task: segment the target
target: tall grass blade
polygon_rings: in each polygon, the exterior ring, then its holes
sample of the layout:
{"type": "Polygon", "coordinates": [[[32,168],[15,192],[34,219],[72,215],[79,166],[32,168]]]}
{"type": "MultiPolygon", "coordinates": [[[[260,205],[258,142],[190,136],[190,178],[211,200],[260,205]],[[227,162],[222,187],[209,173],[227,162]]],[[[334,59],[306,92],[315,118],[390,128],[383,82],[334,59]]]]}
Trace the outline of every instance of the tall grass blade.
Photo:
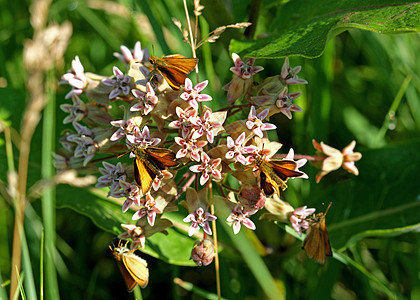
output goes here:
{"type": "MultiPolygon", "coordinates": [[[[48,299],[59,299],[58,287],[54,255],[55,251],[55,243],[56,239],[55,226],[55,188],[50,187],[45,189],[42,198],[42,214],[45,231],[45,284],[45,289],[48,299]]],[[[48,101],[45,107],[43,118],[43,128],[42,159],[42,178],[46,180],[53,178],[52,152],[54,151],[55,137],[55,115],[56,103],[54,82],[55,84],[55,70],[49,70],[47,74],[46,84],[47,88],[47,97],[48,101]]]]}

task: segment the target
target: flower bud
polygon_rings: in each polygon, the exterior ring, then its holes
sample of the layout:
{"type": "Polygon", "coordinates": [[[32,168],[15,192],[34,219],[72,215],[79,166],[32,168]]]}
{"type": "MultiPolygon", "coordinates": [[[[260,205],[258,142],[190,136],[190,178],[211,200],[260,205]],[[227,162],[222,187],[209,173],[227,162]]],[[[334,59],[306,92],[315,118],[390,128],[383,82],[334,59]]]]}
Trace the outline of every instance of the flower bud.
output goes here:
{"type": "Polygon", "coordinates": [[[258,90],[257,94],[258,96],[267,95],[274,95],[278,94],[283,90],[285,86],[284,82],[281,77],[281,76],[277,75],[275,76],[269,77],[265,79],[264,79],[262,83],[256,87],[258,90]]]}
{"type": "Polygon", "coordinates": [[[203,240],[199,239],[200,240],[196,240],[191,253],[191,258],[197,265],[198,266],[206,266],[210,264],[213,260],[214,256],[214,246],[211,241],[207,239],[203,240]]]}
{"type": "Polygon", "coordinates": [[[267,198],[267,200],[265,204],[265,208],[271,213],[269,214],[265,214],[264,218],[267,218],[278,221],[283,222],[288,222],[289,217],[293,213],[294,209],[291,205],[286,202],[282,201],[277,195],[275,195],[271,198],[267,198]]]}
{"type": "Polygon", "coordinates": [[[265,195],[262,193],[260,188],[249,184],[246,184],[241,186],[239,190],[238,197],[239,201],[244,205],[253,209],[259,210],[259,209],[263,208],[265,203],[266,199],[265,195]]]}

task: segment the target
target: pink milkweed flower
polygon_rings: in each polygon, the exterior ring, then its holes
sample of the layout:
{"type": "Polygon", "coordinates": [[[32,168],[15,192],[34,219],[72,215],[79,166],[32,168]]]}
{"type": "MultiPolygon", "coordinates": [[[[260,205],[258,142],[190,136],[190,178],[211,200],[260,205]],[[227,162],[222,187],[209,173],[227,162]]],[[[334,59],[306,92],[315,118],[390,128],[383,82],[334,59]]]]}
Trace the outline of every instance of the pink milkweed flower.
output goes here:
{"type": "Polygon", "coordinates": [[[142,74],[143,74],[144,78],[137,80],[135,83],[139,85],[146,86],[149,81],[155,91],[159,86],[161,84],[164,82],[164,77],[159,73],[153,72],[153,73],[149,71],[146,67],[140,65],[139,69],[142,74]]]}
{"type": "Polygon", "coordinates": [[[302,79],[297,76],[297,73],[299,73],[301,69],[301,66],[298,66],[292,69],[289,64],[289,60],[287,56],[282,67],[281,76],[282,79],[284,80],[285,84],[293,85],[302,84],[308,84],[307,80],[302,79]]]}
{"type": "Polygon", "coordinates": [[[353,152],[354,148],[355,148],[356,142],[352,141],[349,145],[344,148],[342,152],[343,156],[343,160],[342,167],[349,172],[352,173],[357,176],[359,173],[358,169],[356,167],[354,162],[360,160],[362,156],[362,154],[358,152],[353,152]]]}
{"type": "Polygon", "coordinates": [[[322,143],[318,143],[313,139],[313,144],[318,153],[324,157],[321,162],[321,170],[316,176],[316,182],[320,182],[321,178],[330,172],[342,167],[349,172],[355,175],[360,174],[354,163],[356,161],[361,160],[362,154],[358,152],[353,152],[356,142],[352,141],[348,146],[344,148],[342,152],[321,142],[322,143]]]}
{"type": "Polygon", "coordinates": [[[255,62],[255,58],[248,58],[245,63],[242,60],[236,53],[232,53],[232,58],[234,62],[235,66],[230,68],[231,71],[235,74],[243,79],[249,79],[254,75],[259,72],[263,70],[264,68],[260,66],[253,66],[255,62]]]}
{"type": "Polygon", "coordinates": [[[307,206],[303,206],[295,209],[290,216],[290,221],[292,226],[295,230],[301,237],[302,233],[302,228],[305,229],[309,228],[309,223],[304,219],[310,215],[314,213],[316,209],[314,208],[307,208],[307,206]]]}
{"type": "Polygon", "coordinates": [[[216,112],[217,113],[212,113],[212,111],[209,107],[204,113],[201,120],[199,119],[197,123],[197,124],[199,128],[193,132],[192,136],[190,137],[193,139],[197,139],[204,135],[204,133],[206,133],[206,137],[209,143],[213,143],[214,139],[214,136],[217,135],[222,128],[222,123],[223,123],[225,118],[226,118],[226,114],[224,114],[224,118],[220,119],[221,115],[220,113],[216,112]],[[223,119],[222,122],[220,120],[223,119]]]}
{"type": "Polygon", "coordinates": [[[233,230],[235,235],[238,234],[241,228],[241,224],[248,228],[252,230],[253,230],[257,229],[255,225],[249,217],[249,216],[254,214],[257,210],[250,210],[245,208],[242,204],[238,203],[235,207],[232,213],[228,216],[227,221],[228,222],[232,222],[233,224],[233,230]]]}
{"type": "Polygon", "coordinates": [[[190,155],[190,158],[198,162],[200,161],[200,151],[202,151],[202,149],[207,143],[207,141],[199,140],[200,141],[189,139],[184,139],[180,137],[175,137],[174,139],[176,143],[182,147],[177,153],[176,156],[177,159],[184,157],[188,154],[190,155]]]}
{"type": "Polygon", "coordinates": [[[158,98],[155,94],[155,92],[152,87],[149,81],[146,85],[146,94],[136,89],[132,89],[132,93],[138,100],[139,98],[139,102],[134,105],[130,108],[130,111],[143,111],[143,115],[148,115],[154,108],[158,102],[158,98]]]}
{"type": "Polygon", "coordinates": [[[205,94],[200,94],[200,93],[208,84],[208,80],[206,80],[197,84],[197,85],[193,87],[192,81],[188,78],[186,78],[185,83],[185,92],[183,92],[180,96],[180,98],[188,102],[191,107],[197,110],[198,110],[198,102],[211,101],[212,99],[213,98],[209,95],[205,94]]]}
{"type": "Polygon", "coordinates": [[[149,56],[149,52],[147,47],[142,50],[141,48],[141,44],[138,40],[135,44],[134,48],[131,50],[126,47],[127,46],[121,45],[120,47],[122,54],[115,52],[113,54],[116,58],[125,63],[128,64],[132,62],[140,62],[148,60],[149,56]]]}
{"type": "Polygon", "coordinates": [[[182,220],[185,222],[191,222],[191,224],[188,232],[189,236],[191,236],[198,231],[199,231],[201,225],[202,229],[203,227],[204,232],[210,235],[212,235],[212,231],[210,227],[208,222],[211,221],[215,220],[218,218],[213,215],[209,213],[204,211],[203,207],[198,207],[194,213],[190,213],[190,214],[182,220]]]}
{"type": "MultiPolygon", "coordinates": [[[[124,203],[123,202],[122,210],[124,214],[132,204],[139,206],[141,205],[141,198],[139,186],[135,184],[131,184],[125,181],[120,181],[120,186],[122,190],[119,194],[119,196],[122,197],[126,197],[126,199],[124,203]]],[[[116,197],[118,194],[114,194],[113,196],[116,197]]]]}
{"type": "Polygon", "coordinates": [[[192,129],[199,126],[201,124],[201,120],[198,117],[198,113],[196,109],[191,108],[184,110],[178,106],[177,108],[176,106],[176,113],[178,117],[178,120],[173,121],[168,124],[168,127],[180,129],[183,137],[187,137],[189,136],[192,129]]]}
{"type": "Polygon", "coordinates": [[[64,118],[63,123],[64,124],[80,121],[81,120],[86,116],[87,112],[86,104],[76,95],[73,95],[72,98],[73,104],[64,104],[60,105],[61,110],[70,114],[68,116],[64,118]]]}
{"type": "Polygon", "coordinates": [[[199,165],[195,165],[190,167],[190,171],[197,173],[202,173],[201,177],[200,178],[200,184],[203,185],[210,179],[211,174],[214,179],[218,180],[222,179],[222,175],[219,169],[218,168],[221,162],[221,158],[214,159],[210,159],[210,158],[205,152],[201,152],[201,162],[203,162],[199,165]]]}
{"type": "Polygon", "coordinates": [[[132,220],[136,220],[142,218],[142,217],[147,215],[147,219],[150,226],[154,226],[154,225],[156,218],[156,214],[161,214],[163,213],[163,209],[155,199],[148,193],[146,196],[145,202],[144,199],[141,204],[143,207],[133,215],[132,220]]]}
{"type": "Polygon", "coordinates": [[[173,177],[173,174],[170,172],[166,170],[161,170],[162,174],[163,174],[163,178],[156,177],[153,181],[152,184],[152,188],[156,191],[158,191],[161,185],[163,179],[169,179],[173,177]]]}
{"type": "Polygon", "coordinates": [[[224,88],[224,90],[228,91],[227,100],[228,103],[234,103],[242,94],[247,93],[252,86],[252,76],[264,69],[260,66],[253,66],[255,59],[251,58],[247,59],[245,64],[241,59],[236,53],[232,53],[232,58],[234,62],[235,66],[229,69],[234,73],[232,81],[227,84],[224,88]]]}
{"type": "Polygon", "coordinates": [[[76,143],[76,146],[74,150],[74,158],[83,158],[83,166],[86,166],[89,161],[93,158],[98,148],[97,144],[94,140],[94,132],[85,126],[83,126],[76,122],[73,122],[73,126],[74,126],[78,133],[78,134],[69,135],[67,138],[67,141],[76,143]]]}
{"type": "Polygon", "coordinates": [[[110,141],[116,141],[127,135],[134,134],[135,131],[140,129],[139,128],[137,124],[134,119],[130,119],[128,120],[124,120],[110,121],[111,125],[115,127],[119,127],[119,129],[110,137],[110,141]]]}
{"type": "Polygon", "coordinates": [[[247,165],[251,163],[250,162],[244,155],[254,151],[254,148],[246,147],[243,144],[245,140],[245,132],[242,132],[240,136],[234,141],[229,135],[227,138],[227,147],[229,150],[226,154],[225,158],[230,159],[234,158],[243,165],[247,165]]]}
{"type": "Polygon", "coordinates": [[[135,225],[129,224],[121,224],[121,227],[126,231],[121,234],[117,236],[119,237],[117,238],[126,240],[127,239],[131,239],[132,241],[130,248],[131,249],[137,249],[139,245],[143,250],[145,247],[145,243],[146,237],[142,228],[135,225]]]}
{"type": "Polygon", "coordinates": [[[300,112],[304,111],[301,107],[296,104],[295,105],[292,101],[297,98],[303,93],[301,91],[297,92],[288,94],[288,89],[286,86],[278,96],[279,99],[276,101],[276,105],[284,115],[285,115],[290,119],[292,119],[292,116],[291,111],[300,112]]]}
{"type": "Polygon", "coordinates": [[[84,73],[84,68],[80,61],[79,57],[77,55],[73,61],[72,59],[72,68],[65,74],[61,77],[62,81],[61,83],[66,83],[72,86],[72,90],[65,96],[65,100],[75,95],[80,96],[83,92],[83,91],[87,86],[88,82],[86,77],[84,73]]]}
{"type": "MultiPolygon", "coordinates": [[[[141,131],[137,128],[134,130],[132,134],[128,134],[126,135],[127,145],[130,149],[133,146],[140,146],[141,148],[145,148],[149,146],[154,146],[158,145],[161,141],[161,139],[159,138],[151,138],[150,133],[148,126],[144,126],[142,130],[141,131]]],[[[131,153],[130,154],[131,159],[132,158],[136,156],[135,155],[131,153]]]]}
{"type": "Polygon", "coordinates": [[[275,129],[277,128],[276,125],[269,123],[263,123],[263,121],[267,116],[269,112],[269,109],[265,109],[262,111],[257,115],[256,114],[256,110],[254,106],[251,106],[251,108],[250,112],[248,116],[248,121],[246,121],[246,127],[250,130],[252,130],[254,134],[261,138],[263,138],[263,131],[275,129]]]}
{"type": "Polygon", "coordinates": [[[98,178],[98,182],[95,187],[110,187],[110,192],[109,190],[108,196],[109,196],[120,189],[120,181],[125,181],[127,176],[124,168],[120,161],[117,165],[113,165],[107,162],[103,162],[104,168],[98,168],[102,176],[98,178]]]}
{"type": "Polygon", "coordinates": [[[132,78],[128,75],[124,75],[124,74],[119,68],[114,66],[113,68],[113,72],[115,77],[115,79],[107,78],[102,80],[102,83],[108,86],[111,86],[115,88],[110,92],[109,97],[109,99],[113,99],[121,94],[128,95],[131,89],[130,83],[132,82],[132,78]]]}

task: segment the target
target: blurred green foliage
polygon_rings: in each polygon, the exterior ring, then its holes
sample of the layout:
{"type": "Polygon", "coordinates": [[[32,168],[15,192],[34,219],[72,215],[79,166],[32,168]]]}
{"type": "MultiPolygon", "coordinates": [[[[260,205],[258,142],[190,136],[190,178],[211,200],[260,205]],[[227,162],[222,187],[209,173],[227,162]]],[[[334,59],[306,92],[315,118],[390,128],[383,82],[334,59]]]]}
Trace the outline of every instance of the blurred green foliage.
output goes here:
{"type": "MultiPolygon", "coordinates": [[[[329,201],[333,203],[326,219],[332,246],[339,254],[322,266],[309,259],[300,248],[301,241],[286,233],[282,226],[254,217],[257,227],[255,234],[246,231],[237,242],[228,229],[219,222],[218,231],[223,250],[220,255],[221,267],[222,295],[228,299],[260,299],[264,297],[263,289],[245,261],[250,261],[248,255],[257,255],[240,247],[250,244],[238,242],[247,237],[256,247],[262,245],[265,252],[260,254],[275,281],[277,288],[288,299],[339,299],[420,298],[419,266],[420,190],[417,177],[420,165],[419,147],[420,115],[420,37],[418,33],[386,35],[353,29],[329,41],[322,56],[311,60],[298,57],[291,57],[291,66],[302,65],[300,76],[310,83],[306,86],[296,86],[291,92],[303,89],[303,95],[295,101],[304,109],[304,113],[295,113],[291,122],[283,115],[274,115],[271,122],[277,124],[279,141],[283,143],[282,154],[292,146],[297,154],[313,154],[312,138],[341,149],[355,139],[357,143],[356,150],[362,152],[363,159],[356,164],[361,174],[357,177],[340,170],[328,175],[317,185],[314,180],[317,170],[308,164],[304,169],[311,179],[291,181],[288,191],[281,196],[295,207],[305,205],[323,211],[329,201]]],[[[113,65],[124,67],[112,55],[123,44],[130,48],[139,40],[158,56],[175,53],[191,56],[189,46],[182,41],[182,35],[171,20],[172,15],[186,24],[181,1],[166,0],[118,1],[88,1],[56,0],[50,7],[49,22],[61,23],[67,20],[73,24],[73,37],[61,64],[56,67],[56,81],[70,66],[71,60],[78,54],[86,71],[111,76],[113,65]]],[[[60,297],[68,299],[134,299],[126,291],[122,278],[108,248],[120,228],[116,227],[123,217],[117,205],[89,191],[59,187],[57,191],[56,231],[57,235],[57,268],[60,297]],[[110,209],[109,218],[98,219],[105,209],[110,209]],[[98,218],[94,222],[85,215],[98,218]],[[91,205],[83,208],[83,201],[91,205]]],[[[33,31],[29,21],[30,2],[2,2],[0,6],[0,118],[18,132],[27,99],[25,84],[26,76],[22,62],[22,51],[25,40],[31,38],[33,31]]],[[[176,286],[171,279],[178,277],[211,293],[216,293],[214,267],[195,268],[172,265],[144,254],[149,264],[150,284],[142,293],[144,299],[201,298],[176,286]]],[[[210,79],[209,92],[213,96],[212,109],[226,107],[225,92],[220,88],[230,80],[232,62],[227,49],[230,38],[240,36],[240,32],[229,32],[219,42],[204,45],[198,52],[200,60],[200,80],[210,79]]],[[[213,10],[222,1],[201,1],[206,7],[200,25],[203,33],[220,25],[226,25],[225,12],[234,23],[247,21],[251,1],[231,0],[219,16],[213,10]]],[[[34,199],[26,210],[25,227],[34,273],[36,286],[40,287],[39,268],[42,226],[40,199],[34,199]]],[[[3,282],[10,278],[10,259],[14,209],[2,192],[0,198],[0,269],[3,282]]],[[[256,37],[278,30],[282,1],[261,1],[256,37]]],[[[28,187],[40,180],[41,128],[37,128],[32,143],[28,187]]],[[[65,114],[57,107],[70,101],[63,99],[69,88],[61,85],[57,91],[56,146],[61,131],[71,126],[61,124],[65,114]]],[[[283,60],[261,60],[256,61],[266,69],[259,74],[259,79],[279,74],[283,60]]],[[[4,143],[4,135],[0,135],[0,177],[3,187],[7,180],[7,167],[4,143]]],[[[174,229],[174,235],[186,235],[180,230],[174,229]]],[[[14,148],[16,165],[18,151],[14,148]]]]}

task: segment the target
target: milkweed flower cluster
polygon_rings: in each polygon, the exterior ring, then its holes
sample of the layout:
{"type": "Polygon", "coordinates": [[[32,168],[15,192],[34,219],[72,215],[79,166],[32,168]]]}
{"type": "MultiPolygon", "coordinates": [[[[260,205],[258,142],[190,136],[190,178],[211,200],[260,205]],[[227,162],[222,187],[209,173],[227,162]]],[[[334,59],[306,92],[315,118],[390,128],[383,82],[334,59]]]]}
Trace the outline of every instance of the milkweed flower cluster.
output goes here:
{"type": "MultiPolygon", "coordinates": [[[[257,78],[264,69],[253,59],[242,60],[237,54],[231,54],[235,65],[231,69],[233,76],[231,82],[226,85],[227,97],[224,101],[231,104],[226,110],[217,110],[209,89],[212,83],[205,79],[195,85],[188,77],[178,90],[171,88],[165,81],[161,74],[148,60],[148,50],[137,41],[133,50],[121,45],[121,53],[113,53],[119,60],[126,64],[126,68],[113,67],[109,77],[86,73],[78,56],[73,60],[72,67],[62,78],[62,83],[70,85],[71,90],[66,97],[72,99],[73,104],[62,104],[61,109],[69,114],[62,123],[72,123],[74,129],[67,130],[60,141],[63,147],[54,154],[57,169],[75,169],[85,173],[100,173],[97,188],[108,188],[108,196],[121,200],[121,208],[124,213],[133,213],[131,218],[136,224],[121,224],[124,231],[118,238],[132,240],[131,249],[147,246],[147,238],[172,226],[172,222],[164,218],[166,212],[180,210],[188,227],[188,236],[199,237],[192,253],[193,259],[200,265],[206,265],[212,261],[214,252],[209,236],[213,234],[210,223],[216,220],[231,224],[235,235],[244,227],[254,231],[256,225],[252,219],[258,211],[266,209],[269,218],[289,223],[299,234],[309,226],[305,218],[314,212],[313,208],[294,208],[280,198],[287,187],[287,179],[309,178],[300,168],[305,167],[306,159],[294,160],[294,150],[290,149],[288,155],[280,155],[282,159],[274,157],[283,144],[268,139],[267,132],[278,128],[268,120],[273,114],[282,113],[291,119],[291,112],[302,112],[301,108],[293,102],[300,96],[301,92],[288,93],[288,85],[308,84],[305,80],[298,77],[300,67],[290,67],[287,57],[279,75],[267,78],[259,83],[257,78]],[[212,203],[228,213],[210,213],[209,208],[212,203]],[[166,167],[165,160],[176,160],[172,167],[166,167]],[[276,164],[286,167],[284,174],[276,169],[276,164]],[[281,190],[282,194],[266,192],[272,190],[281,190]],[[144,189],[149,179],[151,188],[144,189]],[[121,157],[125,152],[131,155],[121,157]],[[236,114],[234,122],[230,118],[236,114]],[[232,180],[224,180],[231,175],[232,180]],[[202,228],[203,238],[199,235],[202,228]],[[235,105],[236,100],[242,103],[235,105]]],[[[357,169],[353,163],[362,155],[353,152],[354,142],[341,152],[314,141],[315,149],[322,154],[323,165],[318,180],[327,173],[341,166],[357,175],[357,169]]]]}

